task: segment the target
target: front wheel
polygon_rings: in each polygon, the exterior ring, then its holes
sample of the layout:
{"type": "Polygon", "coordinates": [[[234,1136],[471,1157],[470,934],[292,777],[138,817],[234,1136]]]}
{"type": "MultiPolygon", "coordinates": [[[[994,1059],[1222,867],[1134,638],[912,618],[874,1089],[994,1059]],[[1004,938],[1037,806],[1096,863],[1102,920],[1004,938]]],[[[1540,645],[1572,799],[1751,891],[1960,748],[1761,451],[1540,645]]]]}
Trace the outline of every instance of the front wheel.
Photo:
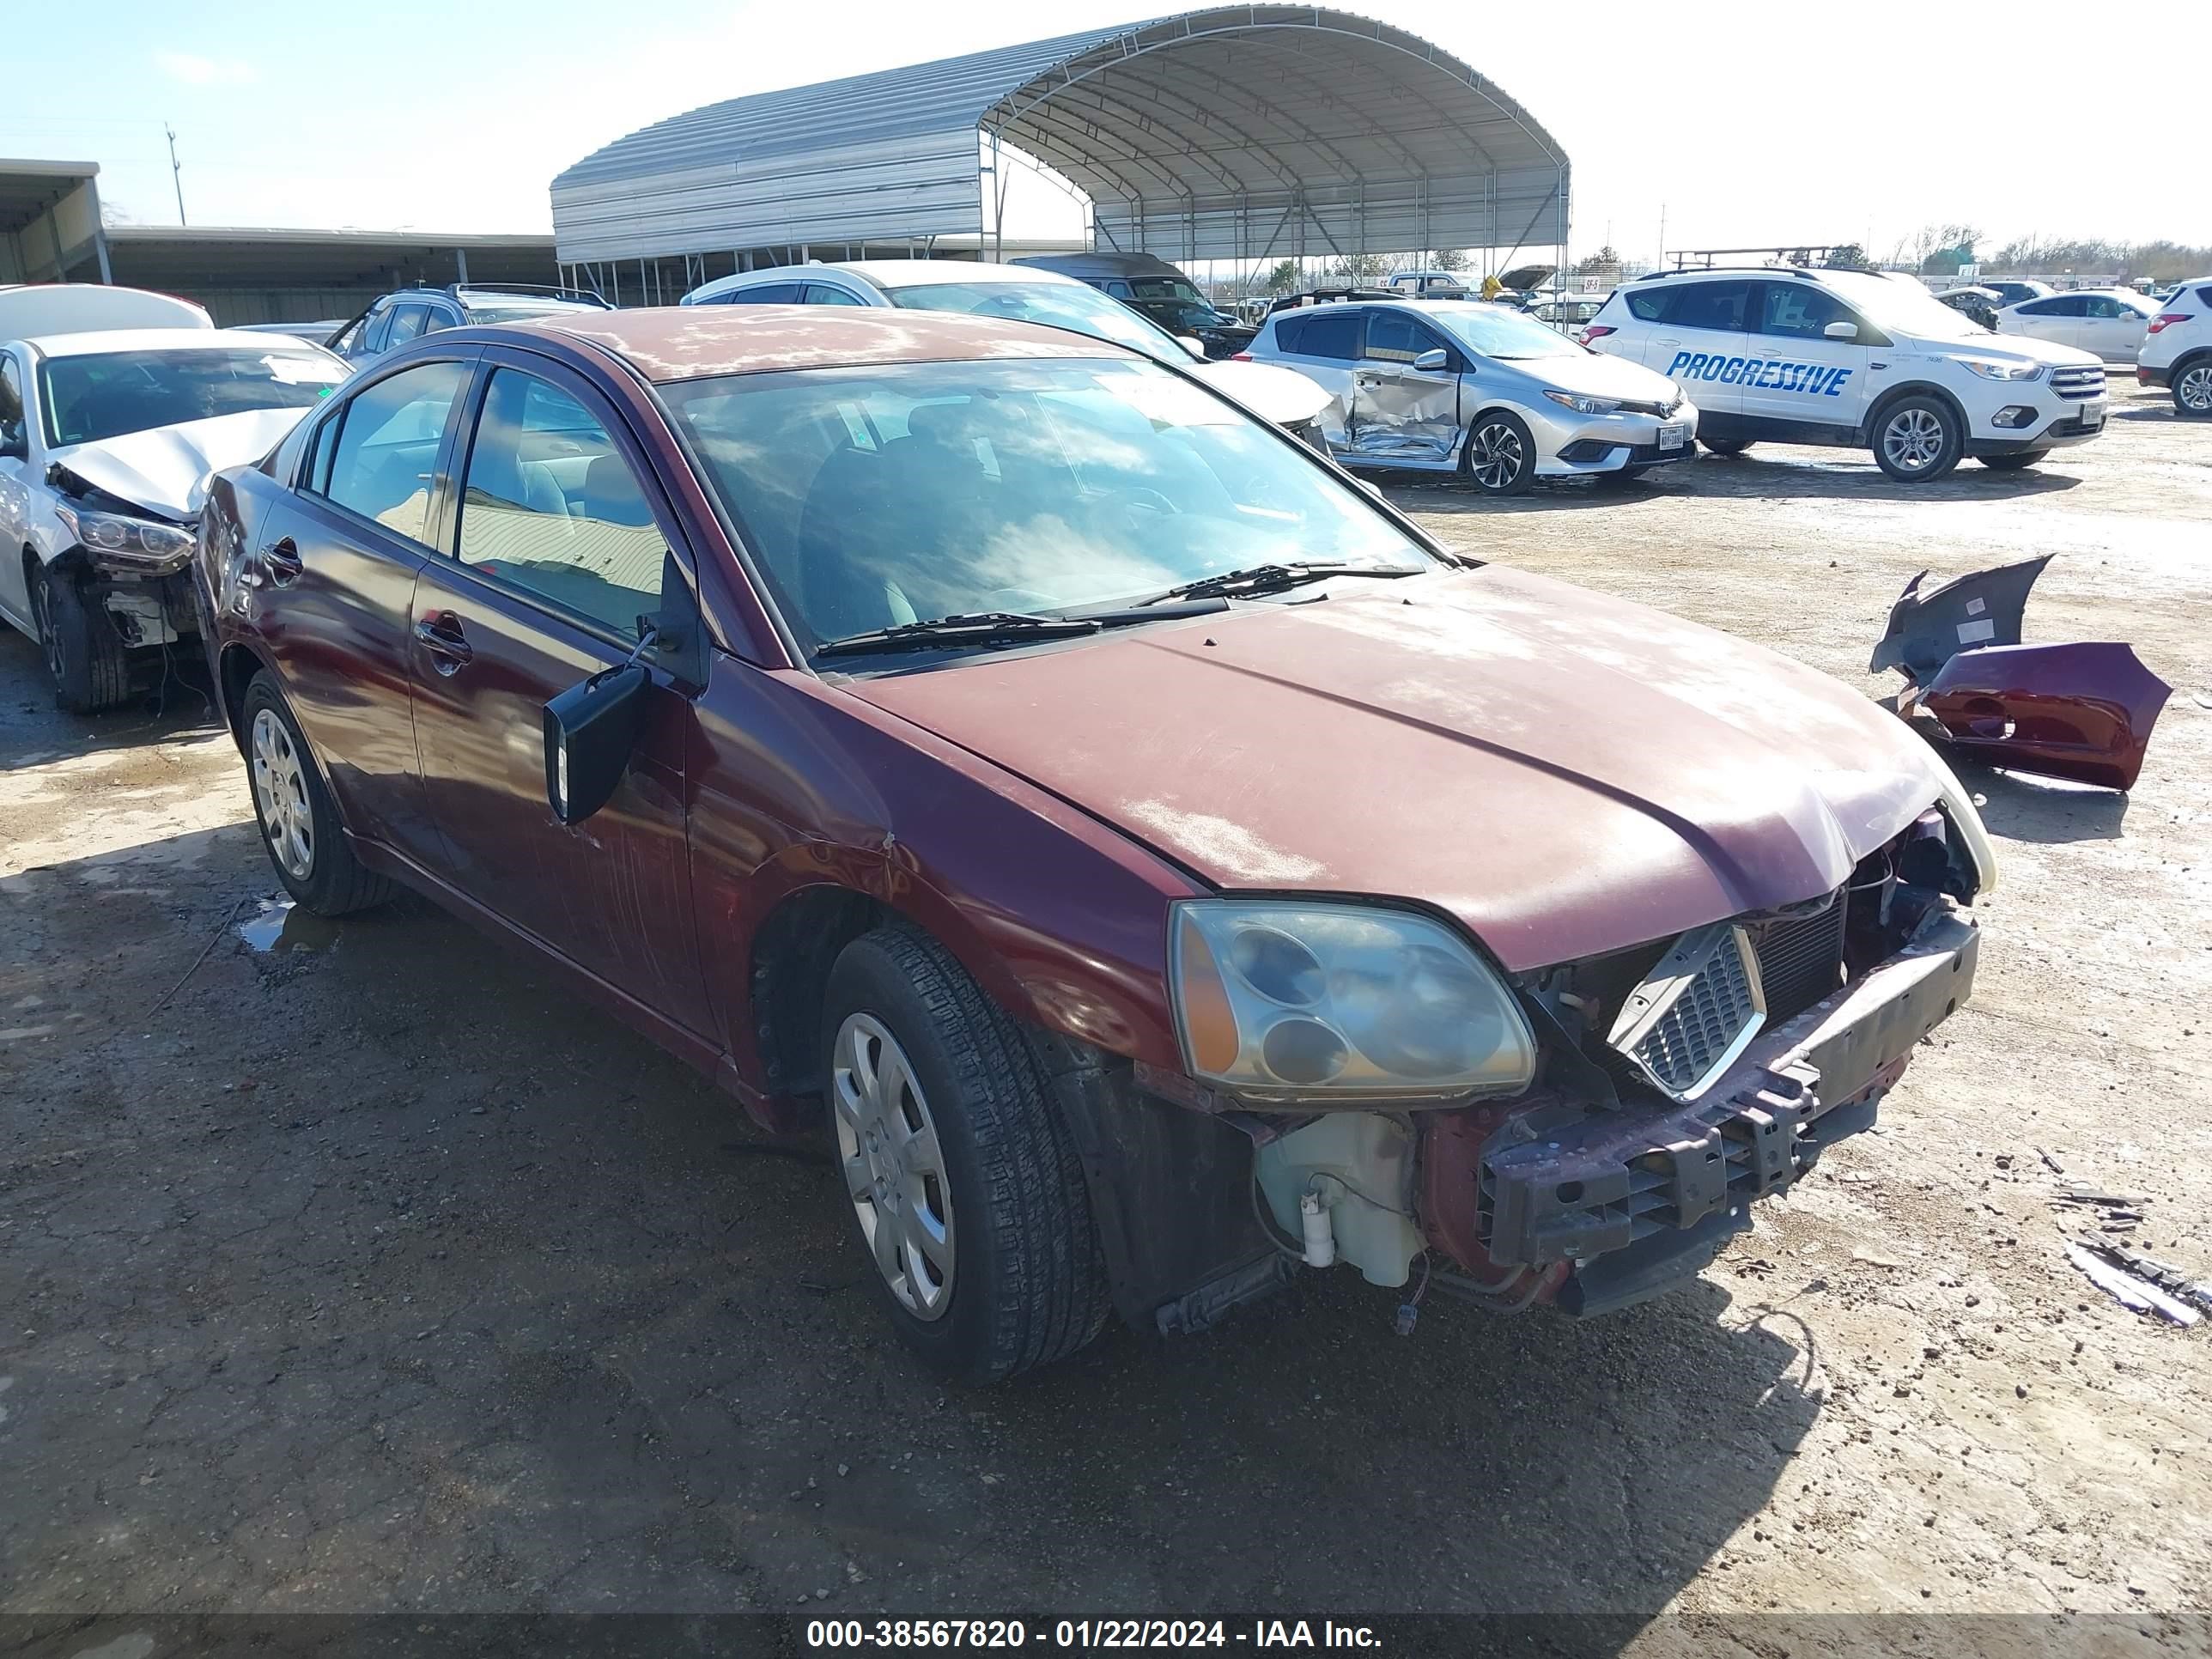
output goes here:
{"type": "Polygon", "coordinates": [[[1934,482],[1955,468],[1964,449],[1961,424],[1948,405],[1931,397],[1906,397],[1888,406],[1879,419],[1872,448],[1877,463],[1887,476],[1900,482],[1917,483],[1934,482]]]}
{"type": "Polygon", "coordinates": [[[1494,410],[1478,416],[1470,429],[1462,454],[1462,468],[1465,476],[1485,493],[1501,496],[1524,494],[1534,477],[1535,453],[1533,439],[1524,422],[1508,410],[1494,410]]]}
{"type": "Polygon", "coordinates": [[[937,941],[904,927],[884,927],[846,945],[830,973],[823,1024],[836,1164],[883,1304],[899,1336],[929,1365],[973,1384],[995,1382],[1074,1353],[1102,1329],[1109,1308],[1101,1254],[1075,1143],[1053,1103],[1038,1060],[1020,1030],[937,941]]]}
{"type": "Polygon", "coordinates": [[[103,608],[88,602],[69,571],[38,564],[30,572],[29,596],[33,618],[58,706],[70,714],[88,714],[115,707],[128,699],[131,677],[125,647],[103,608]]]}
{"type": "Polygon", "coordinates": [[[247,760],[256,816],[266,850],[282,883],[298,905],[316,915],[334,917],[385,902],[397,891],[388,879],[365,870],[354,857],[330,795],[302,736],[273,678],[264,672],[252,679],[242,703],[247,760]]]}
{"type": "Polygon", "coordinates": [[[2049,450],[2035,450],[1979,457],[1981,464],[1987,468],[2000,471],[2017,471],[2036,465],[2047,458],[2049,450]]]}
{"type": "Polygon", "coordinates": [[[2177,414],[2186,418],[2202,418],[2212,415],[2212,358],[2200,358],[2185,366],[2174,378],[2171,388],[2173,404],[2177,414]]]}

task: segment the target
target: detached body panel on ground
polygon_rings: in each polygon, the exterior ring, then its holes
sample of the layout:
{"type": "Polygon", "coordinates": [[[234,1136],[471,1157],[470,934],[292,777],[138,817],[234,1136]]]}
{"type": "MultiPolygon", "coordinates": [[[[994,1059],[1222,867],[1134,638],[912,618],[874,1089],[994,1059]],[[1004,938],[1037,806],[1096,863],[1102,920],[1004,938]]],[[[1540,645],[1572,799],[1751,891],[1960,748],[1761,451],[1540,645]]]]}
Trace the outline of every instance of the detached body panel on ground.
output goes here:
{"type": "Polygon", "coordinates": [[[1192,1329],[1307,1264],[1340,1260],[1391,1285],[1437,1250],[1446,1285],[1496,1309],[1620,1307],[1680,1281],[1844,1128],[1863,1127],[1920,1036],[1968,994],[1976,935],[1961,907],[1995,879],[1986,837],[1957,782],[1905,727],[1826,678],[1707,629],[1452,556],[1304,448],[1131,351],[1024,324],[831,307],[625,313],[434,336],[384,359],[268,459],[216,481],[197,568],[211,659],[280,875],[302,900],[343,909],[394,878],[541,951],[614,1012],[724,1083],[771,1130],[833,1133],[836,1162],[889,1317],[926,1358],[986,1380],[1079,1347],[1111,1306],[1139,1325],[1192,1329]],[[584,733],[618,720],[625,734],[611,768],[584,733]]]}

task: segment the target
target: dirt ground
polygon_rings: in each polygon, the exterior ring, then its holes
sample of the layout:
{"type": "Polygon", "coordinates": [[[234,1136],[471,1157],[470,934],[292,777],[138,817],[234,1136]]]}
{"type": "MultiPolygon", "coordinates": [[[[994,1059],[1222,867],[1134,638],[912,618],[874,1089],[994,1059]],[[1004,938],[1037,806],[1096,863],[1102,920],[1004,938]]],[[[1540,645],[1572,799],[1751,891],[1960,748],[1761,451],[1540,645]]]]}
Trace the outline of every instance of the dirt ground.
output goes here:
{"type": "Polygon", "coordinates": [[[1892,486],[1860,454],[1771,449],[1685,466],[1620,492],[1559,485],[1504,507],[1427,486],[1394,493],[1453,544],[1716,623],[1882,693],[1862,665],[1905,579],[2057,553],[2027,611],[2030,639],[2123,638],[2176,688],[2132,798],[1971,773],[2004,857],[1975,1000],[1925,1047],[1873,1133],[1847,1142],[1690,1291],[1587,1327],[1430,1304],[1410,1340],[1392,1334],[1395,1297],[1340,1271],[1208,1336],[1163,1345],[1120,1331],[1063,1368],[988,1395],[948,1390],[910,1364],[873,1312],[826,1167],[763,1152],[726,1097],[459,924],[416,902],[333,927],[263,908],[279,891],[253,834],[240,763],[190,690],[169,686],[167,709],[80,722],[52,713],[28,643],[0,637],[0,1611],[819,1609],[842,1613],[1493,1611],[2132,1611],[2150,1616],[2212,1603],[2212,1333],[2165,1328],[2108,1302],[2061,1258],[2046,1152],[2070,1179],[2148,1195],[2143,1247],[2212,1274],[2212,430],[2120,381],[2111,434],[2024,475],[1967,466],[1933,489],[1892,486]]]}

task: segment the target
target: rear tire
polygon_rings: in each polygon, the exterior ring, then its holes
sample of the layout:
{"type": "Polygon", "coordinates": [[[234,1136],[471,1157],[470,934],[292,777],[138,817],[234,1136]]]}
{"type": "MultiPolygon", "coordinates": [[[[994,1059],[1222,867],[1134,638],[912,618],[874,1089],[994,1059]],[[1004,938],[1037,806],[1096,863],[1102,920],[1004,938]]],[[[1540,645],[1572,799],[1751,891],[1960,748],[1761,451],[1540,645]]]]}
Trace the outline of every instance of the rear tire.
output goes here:
{"type": "Polygon", "coordinates": [[[1702,446],[1717,455],[1731,459],[1741,455],[1752,447],[1753,441],[1732,438],[1708,438],[1701,435],[1698,441],[1702,446]]]}
{"type": "Polygon", "coordinates": [[[876,929],[847,945],[833,967],[823,1011],[833,1159],[882,1304],[902,1340],[931,1367],[973,1384],[991,1383],[1073,1354],[1102,1330],[1109,1306],[1100,1248],[1077,1149],[1026,1036],[938,941],[902,925],[876,929]]]}
{"type": "Polygon", "coordinates": [[[1982,465],[1997,471],[2016,471],[2035,465],[2048,458],[2049,450],[2036,450],[2007,454],[1978,457],[1982,465]]]}
{"type": "Polygon", "coordinates": [[[59,708],[75,714],[90,714],[115,707],[128,700],[131,687],[127,650],[103,608],[90,605],[70,571],[33,562],[29,575],[30,603],[59,708]]]}
{"type": "Polygon", "coordinates": [[[336,807],[309,749],[272,676],[264,671],[254,676],[240,704],[249,779],[263,842],[281,883],[299,906],[318,915],[332,918],[386,902],[399,890],[388,878],[364,869],[353,855],[336,807]]]}
{"type": "Polygon", "coordinates": [[[1532,435],[1523,421],[1509,410],[1495,410],[1479,415],[1472,423],[1462,451],[1461,474],[1485,494],[1500,496],[1516,495],[1527,492],[1534,477],[1536,453],[1532,435]]]}
{"type": "Polygon", "coordinates": [[[1893,480],[1915,484],[1936,482],[1954,469],[1963,453],[1963,425],[1948,404],[1929,395],[1908,395],[1884,407],[1875,424],[1871,448],[1878,465],[1893,480]]]}
{"type": "Polygon", "coordinates": [[[2212,416],[2212,356],[2199,356],[2184,363],[2173,375],[2171,388],[2172,402],[2177,415],[2185,418],[2204,418],[2212,416]]]}

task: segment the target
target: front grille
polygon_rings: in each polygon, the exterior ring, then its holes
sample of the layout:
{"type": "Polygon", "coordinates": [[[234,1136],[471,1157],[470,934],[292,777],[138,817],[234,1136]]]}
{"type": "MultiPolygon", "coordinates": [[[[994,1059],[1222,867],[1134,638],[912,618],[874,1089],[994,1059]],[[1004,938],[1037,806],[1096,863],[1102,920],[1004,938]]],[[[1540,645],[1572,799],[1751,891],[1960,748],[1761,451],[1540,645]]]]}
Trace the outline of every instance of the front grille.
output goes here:
{"type": "Polygon", "coordinates": [[[1832,895],[1819,912],[1801,917],[1779,917],[1748,927],[1759,967],[1767,1021],[1771,1026],[1788,1020],[1838,989],[1843,975],[1845,907],[1840,893],[1832,895]]]}
{"type": "Polygon", "coordinates": [[[1668,401],[1641,400],[1622,400],[1618,406],[1622,412],[1647,415],[1663,417],[1673,414],[1681,405],[1680,397],[1668,401]]]}
{"type": "Polygon", "coordinates": [[[2069,399],[2085,399],[2103,394],[2106,389],[2106,374],[2101,366],[2069,366],[2053,368],[2051,373],[2051,384],[2057,395],[2069,399]]]}
{"type": "Polygon", "coordinates": [[[1613,1031],[1611,1042],[1657,1086],[1680,1100],[1692,1098],[1735,1058],[1765,1020],[1757,962],[1743,930],[1723,923],[1685,934],[1628,997],[1613,1031]]]}

